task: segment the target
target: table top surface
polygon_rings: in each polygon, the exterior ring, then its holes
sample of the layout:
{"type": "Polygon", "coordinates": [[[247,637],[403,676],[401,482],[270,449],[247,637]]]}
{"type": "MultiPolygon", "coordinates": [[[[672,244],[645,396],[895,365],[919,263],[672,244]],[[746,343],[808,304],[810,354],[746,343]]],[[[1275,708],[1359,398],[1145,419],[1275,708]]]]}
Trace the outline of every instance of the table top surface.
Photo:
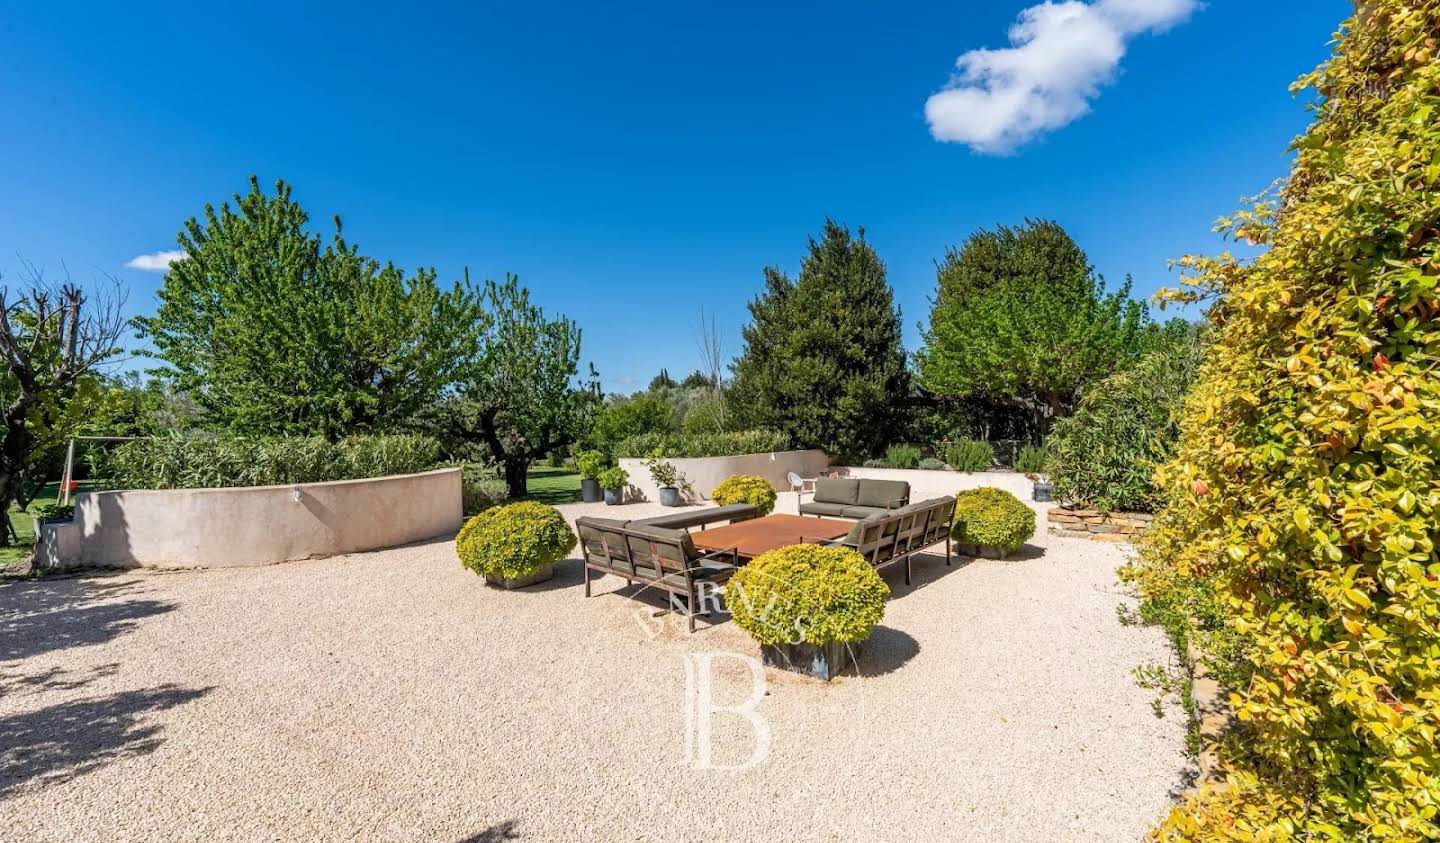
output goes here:
{"type": "Polygon", "coordinates": [[[748,559],[779,547],[840,538],[848,533],[854,522],[783,514],[777,514],[733,523],[727,525],[693,533],[691,539],[696,547],[705,550],[725,550],[735,547],[739,555],[748,559]]]}

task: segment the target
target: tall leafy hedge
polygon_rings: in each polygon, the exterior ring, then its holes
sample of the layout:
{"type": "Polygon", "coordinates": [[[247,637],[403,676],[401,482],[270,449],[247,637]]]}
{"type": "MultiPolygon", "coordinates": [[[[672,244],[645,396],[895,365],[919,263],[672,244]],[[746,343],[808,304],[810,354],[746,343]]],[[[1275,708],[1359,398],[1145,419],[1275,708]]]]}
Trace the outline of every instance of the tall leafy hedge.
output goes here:
{"type": "Polygon", "coordinates": [[[615,457],[636,458],[648,456],[658,448],[670,457],[683,458],[730,456],[757,453],[768,453],[787,450],[790,445],[789,437],[782,433],[770,430],[749,430],[733,432],[699,434],[651,433],[632,436],[620,441],[615,447],[615,457]]]}
{"type": "Polygon", "coordinates": [[[1370,0],[1340,31],[1332,59],[1301,81],[1320,95],[1314,123],[1297,143],[1294,170],[1278,196],[1225,222],[1236,237],[1270,247],[1249,265],[1228,259],[1186,259],[1203,291],[1219,295],[1210,313],[1218,338],[1185,411],[1178,454],[1159,474],[1166,502],[1144,551],[1144,564],[1212,582],[1227,606],[1227,623],[1243,638],[1232,702],[1242,728],[1220,748],[1228,780],[1187,798],[1155,833],[1159,840],[1419,841],[1439,839],[1440,729],[1440,427],[1440,58],[1440,5],[1433,0],[1370,0]]]}
{"type": "Polygon", "coordinates": [[[109,483],[117,488],[142,489],[206,488],[274,485],[354,479],[413,473],[436,467],[441,457],[439,444],[429,437],[412,435],[376,436],[354,436],[332,443],[320,437],[253,437],[191,432],[131,441],[115,449],[102,463],[109,483]]]}

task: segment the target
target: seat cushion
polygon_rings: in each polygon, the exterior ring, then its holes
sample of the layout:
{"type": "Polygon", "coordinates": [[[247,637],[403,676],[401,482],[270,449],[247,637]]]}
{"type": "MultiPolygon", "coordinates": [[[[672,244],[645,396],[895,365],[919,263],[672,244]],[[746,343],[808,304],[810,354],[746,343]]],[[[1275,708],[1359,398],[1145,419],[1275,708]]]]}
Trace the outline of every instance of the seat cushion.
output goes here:
{"type": "Polygon", "coordinates": [[[853,505],[857,503],[857,497],[861,480],[842,478],[826,478],[817,481],[815,491],[812,499],[814,503],[853,505]]]}
{"type": "Polygon", "coordinates": [[[858,544],[861,538],[863,530],[881,520],[885,516],[872,516],[857,521],[842,540],[842,543],[853,546],[858,544]]]}
{"type": "Polygon", "coordinates": [[[860,519],[865,519],[874,516],[882,516],[887,514],[887,509],[869,506],[857,506],[853,505],[844,507],[840,513],[840,517],[860,519]]]}
{"type": "Polygon", "coordinates": [[[863,479],[858,481],[857,497],[853,503],[862,506],[885,508],[891,506],[897,506],[907,502],[910,494],[910,486],[908,482],[887,480],[863,479]]]}
{"type": "Polygon", "coordinates": [[[811,502],[800,505],[799,512],[806,515],[818,515],[841,516],[848,505],[837,503],[815,502],[811,502]]]}
{"type": "MultiPolygon", "coordinates": [[[[736,566],[721,562],[708,560],[695,564],[690,567],[692,579],[698,581],[724,582],[737,570],[736,566]]],[[[675,572],[666,574],[661,581],[674,585],[684,586],[686,581],[683,573],[675,572]]]]}
{"type": "Polygon", "coordinates": [[[718,507],[692,509],[638,520],[630,522],[631,526],[645,526],[678,529],[707,525],[719,521],[745,520],[758,514],[756,508],[750,504],[739,503],[718,507]]]}
{"type": "Polygon", "coordinates": [[[642,525],[638,527],[632,525],[626,528],[626,532],[632,557],[637,566],[655,564],[653,560],[656,556],[668,563],[664,567],[673,567],[688,564],[698,553],[687,531],[642,525]]]}

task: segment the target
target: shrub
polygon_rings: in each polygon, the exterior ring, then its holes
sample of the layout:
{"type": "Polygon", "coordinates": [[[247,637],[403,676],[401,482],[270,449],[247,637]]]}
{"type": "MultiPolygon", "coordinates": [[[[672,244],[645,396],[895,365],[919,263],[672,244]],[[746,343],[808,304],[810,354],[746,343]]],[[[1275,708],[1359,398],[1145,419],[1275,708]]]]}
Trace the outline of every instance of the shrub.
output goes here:
{"type": "Polygon", "coordinates": [[[1017,550],[1035,534],[1036,518],[1034,510],[1009,492],[994,487],[983,487],[960,492],[956,496],[955,519],[952,528],[952,536],[959,544],[1000,549],[1005,554],[1017,550]]]}
{"type": "Polygon", "coordinates": [[[67,521],[73,518],[75,508],[73,504],[50,503],[34,507],[33,515],[41,521],[67,521]]]}
{"type": "Polygon", "coordinates": [[[1047,443],[1050,459],[1048,468],[1058,498],[1107,511],[1153,511],[1160,501],[1152,480],[1155,469],[1172,455],[1179,435],[1179,417],[1186,396],[1198,373],[1205,352],[1199,332],[1193,330],[1169,335],[1128,370],[1114,375],[1087,392],[1074,416],[1057,421],[1047,443]]]}
{"type": "Polygon", "coordinates": [[[865,460],[862,465],[867,468],[887,468],[891,467],[889,461],[883,457],[881,458],[873,458],[865,460]]]}
{"type": "Polygon", "coordinates": [[[1440,714],[1440,562],[1440,442],[1435,421],[1440,392],[1440,349],[1436,335],[1436,280],[1440,250],[1440,66],[1435,57],[1440,5],[1402,0],[1370,0],[1337,34],[1334,57],[1301,81],[1318,92],[1313,126],[1293,144],[1294,167],[1279,196],[1237,214],[1224,225],[1237,239],[1265,245],[1253,260],[1186,258],[1181,262],[1213,303],[1209,316],[1216,335],[1184,411],[1176,455],[1158,473],[1163,505],[1142,546],[1142,567],[1202,578],[1218,589],[1226,623],[1245,643],[1231,660],[1230,701],[1243,731],[1217,748],[1227,786],[1202,789],[1175,809],[1153,836],[1160,841],[1414,841],[1439,839],[1440,765],[1435,736],[1440,714]]]}
{"type": "Polygon", "coordinates": [[[724,399],[716,394],[696,402],[686,411],[681,424],[682,431],[688,435],[701,435],[726,432],[727,422],[724,399]]]}
{"type": "Polygon", "coordinates": [[[671,431],[674,413],[673,409],[665,400],[649,395],[643,395],[606,406],[597,415],[593,429],[593,439],[601,450],[613,452],[618,456],[644,456],[651,448],[635,453],[619,454],[617,444],[626,439],[646,434],[663,435],[671,431]]]}
{"type": "Polygon", "coordinates": [[[1047,455],[1046,450],[1042,447],[1031,444],[1027,444],[1020,449],[1014,461],[1013,467],[1015,471],[1028,475],[1036,475],[1044,473],[1046,469],[1047,455]]]}
{"type": "Polygon", "coordinates": [[[425,436],[353,436],[333,444],[320,437],[251,437],[212,433],[177,433],[148,439],[132,440],[112,450],[103,464],[113,487],[138,489],[207,488],[276,485],[355,479],[413,473],[434,468],[441,457],[438,442],[425,436]]]}
{"type": "Polygon", "coordinates": [[[600,471],[597,481],[603,489],[614,490],[624,489],[628,485],[629,479],[628,472],[618,466],[614,466],[600,471]]]}
{"type": "Polygon", "coordinates": [[[548,465],[552,468],[560,468],[564,466],[565,462],[563,453],[558,450],[551,450],[548,456],[548,465]]]}
{"type": "Polygon", "coordinates": [[[762,477],[750,475],[737,475],[728,478],[712,490],[710,498],[720,506],[738,503],[747,503],[755,506],[761,516],[769,515],[774,509],[777,498],[776,492],[770,483],[762,477]]]}
{"type": "Polygon", "coordinates": [[[659,488],[674,488],[684,491],[690,490],[690,484],[673,463],[665,459],[665,451],[661,448],[657,448],[644,462],[653,480],[659,488]]]}
{"type": "Polygon", "coordinates": [[[765,552],[740,569],[730,578],[726,591],[726,602],[735,623],[761,644],[807,643],[821,645],[834,642],[857,643],[865,640],[883,616],[889,588],[870,564],[851,548],[796,545],[765,552]]]}
{"type": "Polygon", "coordinates": [[[946,452],[946,460],[955,471],[968,473],[987,471],[992,467],[994,460],[993,449],[988,442],[981,440],[960,440],[949,445],[946,452]]]}
{"type": "Polygon", "coordinates": [[[562,559],[576,546],[577,540],[561,513],[552,506],[532,501],[523,501],[487,510],[469,519],[456,537],[457,555],[464,566],[479,574],[496,579],[518,579],[529,576],[562,559]]]}
{"type": "Polygon", "coordinates": [[[944,461],[932,457],[928,457],[919,461],[918,468],[922,470],[933,471],[943,470],[947,467],[944,461]]]}
{"type": "Polygon", "coordinates": [[[892,466],[899,469],[913,469],[917,467],[921,458],[921,451],[918,447],[911,445],[897,444],[888,447],[886,453],[886,461],[892,466]]]}
{"type": "Polygon", "coordinates": [[[768,453],[787,450],[789,446],[788,438],[779,432],[766,430],[750,430],[724,433],[702,434],[685,434],[653,433],[630,437],[620,442],[615,448],[615,456],[630,458],[645,457],[659,447],[672,457],[685,458],[728,456],[757,453],[768,453]]]}
{"type": "Polygon", "coordinates": [[[462,508],[465,516],[472,516],[503,503],[507,496],[507,488],[505,482],[497,476],[492,468],[475,464],[466,464],[462,469],[462,508]]]}
{"type": "Polygon", "coordinates": [[[594,450],[586,450],[579,453],[576,458],[577,468],[582,478],[596,480],[604,467],[605,457],[602,452],[594,450]]]}

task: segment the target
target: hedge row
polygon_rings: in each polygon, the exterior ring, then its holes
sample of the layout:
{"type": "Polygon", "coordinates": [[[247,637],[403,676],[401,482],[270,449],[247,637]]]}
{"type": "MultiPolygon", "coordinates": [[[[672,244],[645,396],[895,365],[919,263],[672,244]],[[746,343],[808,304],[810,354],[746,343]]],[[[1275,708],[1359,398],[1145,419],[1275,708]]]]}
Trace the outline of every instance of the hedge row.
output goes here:
{"type": "Polygon", "coordinates": [[[626,437],[615,446],[615,456],[622,458],[648,457],[658,448],[663,448],[666,456],[678,458],[712,457],[774,452],[788,450],[791,444],[786,434],[770,430],[751,430],[734,432],[696,434],[650,433],[626,437]]]}
{"type": "Polygon", "coordinates": [[[177,434],[128,442],[112,451],[102,462],[102,469],[116,488],[146,489],[208,488],[277,485],[356,479],[413,473],[434,468],[441,460],[440,444],[428,437],[415,435],[353,436],[333,443],[319,437],[248,437],[223,434],[177,434]]]}

